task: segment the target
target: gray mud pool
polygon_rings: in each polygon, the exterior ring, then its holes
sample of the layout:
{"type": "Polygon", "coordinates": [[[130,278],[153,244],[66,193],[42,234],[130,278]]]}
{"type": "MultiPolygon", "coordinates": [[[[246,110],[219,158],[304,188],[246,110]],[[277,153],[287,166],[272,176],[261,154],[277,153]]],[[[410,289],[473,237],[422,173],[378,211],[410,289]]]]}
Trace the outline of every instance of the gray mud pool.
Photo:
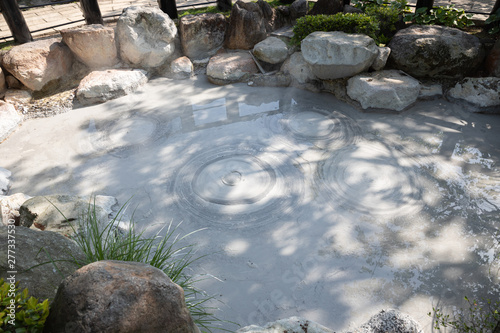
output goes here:
{"type": "MultiPolygon", "coordinates": [[[[127,215],[135,209],[134,220],[152,233],[168,222],[182,223],[178,230],[183,234],[206,228],[189,237],[189,241],[197,244],[198,254],[211,254],[192,267],[192,273],[207,277],[198,285],[210,293],[220,295],[218,317],[241,325],[260,324],[293,316],[301,316],[336,330],[354,329],[383,308],[395,308],[412,315],[428,332],[432,331],[431,319],[427,314],[433,306],[452,307],[463,305],[463,297],[499,297],[498,261],[493,260],[499,251],[500,193],[500,116],[468,113],[466,108],[440,100],[420,102],[401,114],[363,113],[328,94],[316,94],[296,89],[257,88],[239,84],[221,87],[209,85],[204,77],[187,81],[153,80],[139,92],[101,105],[79,109],[50,118],[29,120],[0,146],[0,165],[12,172],[12,193],[22,192],[32,196],[63,193],[84,195],[97,194],[116,196],[122,205],[132,197],[127,215]]],[[[234,331],[237,327],[228,323],[222,326],[234,331]]]]}

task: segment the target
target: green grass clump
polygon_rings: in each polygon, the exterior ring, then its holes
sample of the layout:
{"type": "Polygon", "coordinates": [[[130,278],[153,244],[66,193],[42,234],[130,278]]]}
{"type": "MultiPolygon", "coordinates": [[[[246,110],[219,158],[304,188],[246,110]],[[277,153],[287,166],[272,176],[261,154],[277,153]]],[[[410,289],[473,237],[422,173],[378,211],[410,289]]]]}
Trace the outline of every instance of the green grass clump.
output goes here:
{"type": "Polygon", "coordinates": [[[377,38],[376,34],[379,29],[379,24],[375,19],[375,18],[365,14],[351,13],[338,13],[334,15],[308,15],[298,19],[296,24],[293,29],[294,35],[291,41],[292,44],[299,45],[301,41],[311,33],[317,31],[322,31],[326,32],[335,31],[342,31],[346,33],[358,33],[367,35],[375,39],[377,38]]]}
{"type": "Polygon", "coordinates": [[[213,313],[218,309],[208,304],[216,299],[194,285],[203,278],[192,276],[187,269],[195,262],[205,257],[195,255],[194,244],[183,245],[188,237],[199,231],[192,232],[184,236],[180,236],[177,231],[178,226],[174,227],[171,223],[163,227],[151,237],[145,237],[145,230],[137,231],[134,221],[131,221],[127,230],[118,229],[126,205],[122,206],[115,218],[104,224],[98,220],[95,204],[90,204],[87,211],[73,227],[75,232],[72,238],[83,251],[86,257],[83,261],[72,258],[81,267],[91,263],[103,260],[114,260],[146,263],[161,270],[175,283],[184,289],[186,304],[195,322],[203,332],[211,332],[211,329],[221,329],[217,326],[222,322],[213,313]]]}
{"type": "Polygon", "coordinates": [[[211,13],[221,13],[216,6],[211,6],[207,7],[197,8],[192,9],[188,9],[179,13],[179,18],[180,18],[187,15],[193,15],[211,13]]]}
{"type": "Polygon", "coordinates": [[[21,292],[18,287],[18,283],[12,284],[0,278],[0,332],[31,333],[42,333],[46,319],[49,313],[49,303],[47,299],[40,303],[36,297],[29,297],[27,288],[21,292]]]}

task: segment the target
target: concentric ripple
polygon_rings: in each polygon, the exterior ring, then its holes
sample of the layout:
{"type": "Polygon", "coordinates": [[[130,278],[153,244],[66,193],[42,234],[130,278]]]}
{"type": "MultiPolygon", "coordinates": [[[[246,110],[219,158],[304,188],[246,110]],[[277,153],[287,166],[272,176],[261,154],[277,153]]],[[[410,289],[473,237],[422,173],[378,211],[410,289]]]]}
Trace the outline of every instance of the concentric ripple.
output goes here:
{"type": "Polygon", "coordinates": [[[419,181],[416,163],[409,157],[396,150],[381,143],[369,142],[344,148],[330,155],[320,166],[318,176],[316,180],[322,192],[331,200],[333,205],[341,205],[351,209],[365,213],[395,217],[403,215],[410,215],[416,213],[422,209],[422,198],[423,188],[419,181]]]}
{"type": "Polygon", "coordinates": [[[173,192],[182,211],[196,216],[199,221],[228,225],[232,227],[245,227],[266,224],[281,218],[292,211],[299,203],[302,196],[304,180],[302,174],[289,157],[279,152],[267,152],[258,147],[252,147],[237,145],[217,148],[197,154],[183,166],[176,176],[173,186],[173,192]]]}
{"type": "Polygon", "coordinates": [[[310,142],[321,148],[340,148],[356,142],[360,132],[358,127],[354,120],[336,111],[330,111],[314,108],[307,110],[303,110],[295,108],[290,112],[286,113],[280,121],[282,129],[290,134],[297,139],[310,142]]]}

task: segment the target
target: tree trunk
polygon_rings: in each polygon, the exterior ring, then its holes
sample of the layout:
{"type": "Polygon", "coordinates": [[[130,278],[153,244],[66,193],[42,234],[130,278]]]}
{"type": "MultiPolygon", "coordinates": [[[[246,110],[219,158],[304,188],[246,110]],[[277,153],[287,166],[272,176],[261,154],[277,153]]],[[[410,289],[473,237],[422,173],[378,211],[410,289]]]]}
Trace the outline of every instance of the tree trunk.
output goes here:
{"type": "Polygon", "coordinates": [[[80,2],[83,12],[85,20],[87,25],[94,24],[103,24],[103,21],[99,6],[97,0],[80,0],[80,2]]]}
{"type": "Polygon", "coordinates": [[[222,12],[226,12],[231,10],[232,8],[232,4],[231,0],[217,0],[217,8],[222,12]]]}
{"type": "Polygon", "coordinates": [[[308,14],[309,15],[318,15],[322,14],[327,15],[332,15],[342,11],[343,9],[343,1],[345,0],[318,0],[312,9],[308,14]]]}
{"type": "MultiPolygon", "coordinates": [[[[500,333],[500,321],[499,321],[494,329],[492,333],[500,333]]],[[[496,5],[498,5],[499,1],[498,0],[496,5]]]]}
{"type": "Polygon", "coordinates": [[[500,0],[496,0],[496,1],[490,14],[491,15],[496,13],[496,11],[500,9],[500,0]]]}
{"type": "Polygon", "coordinates": [[[30,31],[28,27],[16,0],[0,0],[0,8],[5,20],[8,25],[13,37],[15,42],[20,43],[24,43],[31,42],[33,39],[30,31]]]}
{"type": "Polygon", "coordinates": [[[416,7],[416,9],[423,8],[421,7],[426,7],[427,9],[428,14],[432,8],[434,4],[434,0],[417,0],[416,7]]]}
{"type": "Polygon", "coordinates": [[[178,16],[175,0],[158,0],[158,3],[161,10],[168,15],[171,19],[175,19],[179,17],[178,16]]]}

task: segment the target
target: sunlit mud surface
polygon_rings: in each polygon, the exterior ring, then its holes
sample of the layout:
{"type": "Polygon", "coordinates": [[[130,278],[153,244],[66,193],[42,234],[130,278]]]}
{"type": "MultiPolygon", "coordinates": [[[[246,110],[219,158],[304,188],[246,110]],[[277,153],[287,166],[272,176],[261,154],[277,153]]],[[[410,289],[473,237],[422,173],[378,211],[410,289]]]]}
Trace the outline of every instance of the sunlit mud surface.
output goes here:
{"type": "MultiPolygon", "coordinates": [[[[31,120],[0,146],[0,165],[13,173],[11,193],[22,192],[31,195],[64,193],[75,194],[99,194],[116,196],[121,204],[132,198],[125,214],[152,233],[167,223],[181,224],[179,230],[183,233],[205,228],[189,237],[190,242],[197,243],[198,255],[210,254],[192,266],[192,273],[206,277],[199,285],[210,293],[220,295],[218,317],[243,325],[257,324],[297,315],[316,321],[335,330],[355,328],[383,308],[396,308],[411,315],[431,333],[431,318],[426,315],[435,306],[445,307],[462,306],[463,296],[498,298],[498,266],[500,207],[500,116],[475,114],[442,100],[421,102],[401,114],[363,113],[327,94],[316,94],[294,89],[252,88],[242,84],[222,87],[208,85],[202,77],[191,81],[153,80],[141,92],[102,105],[76,110],[47,119],[31,120]]],[[[236,326],[224,322],[223,327],[234,330],[236,326]]]]}

